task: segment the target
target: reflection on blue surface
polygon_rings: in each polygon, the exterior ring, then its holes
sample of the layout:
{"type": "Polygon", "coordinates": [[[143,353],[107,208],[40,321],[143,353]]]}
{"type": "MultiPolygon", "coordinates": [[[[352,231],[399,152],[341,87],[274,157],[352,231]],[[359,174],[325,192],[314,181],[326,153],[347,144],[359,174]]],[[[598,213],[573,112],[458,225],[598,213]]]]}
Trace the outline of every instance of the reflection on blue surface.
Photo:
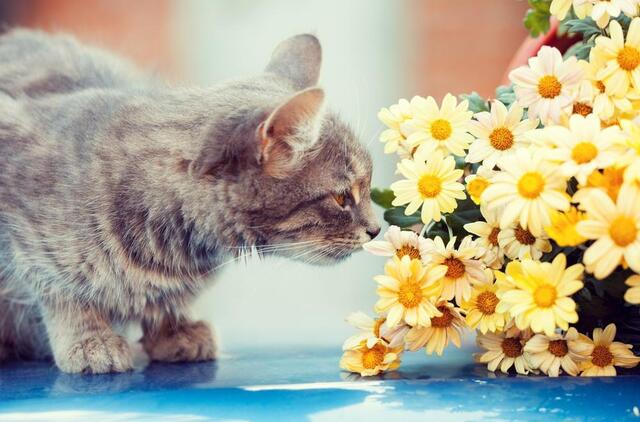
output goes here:
{"type": "Polygon", "coordinates": [[[419,353],[407,355],[401,372],[378,379],[361,379],[338,372],[338,351],[333,349],[301,352],[261,351],[255,354],[237,353],[216,363],[171,365],[153,364],[130,374],[94,376],[62,374],[50,364],[24,363],[0,367],[0,422],[57,420],[72,421],[126,421],[297,420],[325,421],[344,420],[390,421],[435,420],[557,420],[640,419],[640,375],[595,379],[562,377],[558,379],[538,377],[491,377],[483,367],[471,364],[468,350],[451,350],[446,358],[427,358],[419,353]]]}

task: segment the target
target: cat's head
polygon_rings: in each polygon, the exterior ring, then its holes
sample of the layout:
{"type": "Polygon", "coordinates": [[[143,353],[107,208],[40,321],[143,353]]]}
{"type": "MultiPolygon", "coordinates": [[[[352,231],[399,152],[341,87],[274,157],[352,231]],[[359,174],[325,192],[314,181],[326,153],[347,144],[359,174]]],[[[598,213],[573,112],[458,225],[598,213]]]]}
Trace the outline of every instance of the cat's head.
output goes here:
{"type": "Polygon", "coordinates": [[[275,50],[263,74],[257,77],[228,84],[224,91],[230,110],[215,126],[198,158],[191,164],[191,172],[218,192],[223,212],[216,215],[218,225],[223,218],[221,236],[229,240],[257,246],[263,252],[279,254],[314,263],[328,263],[345,258],[379,233],[380,229],[373,212],[370,199],[371,157],[352,131],[337,115],[326,108],[324,91],[317,86],[321,61],[321,48],[316,36],[304,34],[285,40],[275,50]]]}

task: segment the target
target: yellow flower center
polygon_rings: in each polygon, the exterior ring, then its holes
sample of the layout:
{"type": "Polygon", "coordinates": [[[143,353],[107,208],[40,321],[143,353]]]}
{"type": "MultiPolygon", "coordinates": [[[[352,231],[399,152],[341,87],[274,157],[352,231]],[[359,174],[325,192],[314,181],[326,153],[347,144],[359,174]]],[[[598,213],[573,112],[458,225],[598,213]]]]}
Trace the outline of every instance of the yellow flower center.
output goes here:
{"type": "Polygon", "coordinates": [[[549,341],[548,349],[551,354],[557,357],[564,357],[568,352],[568,346],[565,340],[560,339],[556,340],[549,341]]]}
{"type": "Polygon", "coordinates": [[[373,331],[374,335],[379,338],[380,336],[380,328],[382,324],[386,321],[386,318],[382,317],[384,318],[380,318],[376,319],[374,324],[373,331]]]}
{"type": "Polygon", "coordinates": [[[605,367],[610,365],[613,361],[613,356],[608,347],[602,345],[598,345],[594,347],[592,354],[592,363],[597,366],[601,367],[605,367]]]}
{"type": "Polygon", "coordinates": [[[418,190],[421,195],[425,198],[432,198],[436,196],[441,192],[442,184],[440,178],[431,174],[425,174],[419,179],[418,184],[418,190]]]}
{"type": "Polygon", "coordinates": [[[432,137],[437,140],[442,141],[447,140],[451,136],[452,132],[452,127],[450,122],[446,120],[442,119],[438,119],[433,121],[431,125],[430,130],[432,137]]]}
{"type": "Polygon", "coordinates": [[[635,222],[632,218],[625,216],[619,216],[610,224],[609,233],[611,238],[619,247],[625,247],[636,240],[638,229],[635,222]]]}
{"type": "Polygon", "coordinates": [[[417,306],[421,303],[423,296],[421,286],[416,282],[409,281],[402,284],[399,289],[398,294],[398,301],[406,308],[412,308],[417,306]]]}
{"type": "Polygon", "coordinates": [[[505,127],[498,127],[493,130],[489,136],[490,144],[496,149],[502,151],[506,150],[512,147],[514,142],[514,135],[510,130],[505,127]]]}
{"type": "Polygon", "coordinates": [[[518,225],[514,230],[514,235],[516,239],[520,244],[525,245],[532,245],[534,244],[536,240],[535,236],[532,235],[531,232],[525,229],[518,225]]]}
{"type": "Polygon", "coordinates": [[[562,85],[555,75],[546,75],[539,79],[538,84],[538,91],[541,97],[550,99],[556,97],[561,93],[562,85]]]}
{"type": "Polygon", "coordinates": [[[543,284],[536,289],[533,296],[534,301],[538,307],[545,308],[551,307],[555,303],[557,295],[556,287],[548,284],[543,284]]]}
{"type": "Polygon", "coordinates": [[[431,317],[431,326],[438,328],[445,328],[450,326],[454,318],[453,314],[452,314],[447,306],[441,306],[437,308],[442,314],[442,316],[436,317],[431,317]]]}
{"type": "Polygon", "coordinates": [[[373,369],[383,364],[384,360],[385,351],[383,346],[377,343],[373,348],[366,350],[362,355],[362,364],[365,369],[373,369]]]}
{"type": "Polygon", "coordinates": [[[408,256],[412,259],[420,259],[421,257],[419,249],[415,248],[414,246],[408,245],[403,245],[402,247],[396,250],[396,255],[398,258],[402,258],[404,256],[408,256]]]}
{"type": "Polygon", "coordinates": [[[444,263],[447,267],[447,271],[445,276],[450,278],[455,279],[459,278],[465,274],[465,267],[464,263],[457,258],[450,257],[445,259],[444,263]]]}
{"type": "Polygon", "coordinates": [[[584,116],[586,116],[592,113],[593,109],[592,107],[587,104],[578,102],[573,105],[572,114],[576,114],[584,116]]]}
{"type": "Polygon", "coordinates": [[[587,163],[591,161],[596,157],[598,153],[598,149],[593,143],[589,142],[579,142],[573,147],[571,155],[572,159],[578,164],[583,164],[587,163]]]}
{"type": "Polygon", "coordinates": [[[494,227],[488,237],[488,240],[490,244],[494,246],[498,246],[499,245],[498,240],[498,236],[500,232],[500,230],[498,227],[494,227]]]}
{"type": "Polygon", "coordinates": [[[632,71],[636,69],[640,63],[640,52],[636,48],[629,46],[625,46],[618,52],[617,59],[618,63],[623,70],[628,71],[632,71]]]}
{"type": "Polygon", "coordinates": [[[501,347],[506,357],[512,358],[516,358],[522,355],[523,346],[518,338],[505,338],[502,342],[501,347]]]}
{"type": "Polygon", "coordinates": [[[467,184],[467,190],[471,197],[480,198],[485,189],[489,186],[489,181],[482,177],[478,176],[470,180],[467,184]]]}
{"type": "Polygon", "coordinates": [[[536,172],[528,172],[521,176],[518,182],[517,187],[520,195],[526,198],[533,199],[537,198],[544,189],[545,183],[544,179],[540,173],[536,172]]]}
{"type": "Polygon", "coordinates": [[[494,292],[488,291],[484,291],[477,296],[476,303],[477,308],[484,314],[487,315],[491,315],[495,313],[496,306],[498,305],[499,300],[494,292]]]}

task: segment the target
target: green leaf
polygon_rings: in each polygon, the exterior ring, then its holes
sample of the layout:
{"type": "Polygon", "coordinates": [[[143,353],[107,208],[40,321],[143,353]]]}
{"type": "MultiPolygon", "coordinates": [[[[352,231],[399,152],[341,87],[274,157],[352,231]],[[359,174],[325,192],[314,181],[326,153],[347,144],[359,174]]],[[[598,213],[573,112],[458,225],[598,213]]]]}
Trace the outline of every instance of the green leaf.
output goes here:
{"type": "Polygon", "coordinates": [[[569,34],[582,34],[583,39],[588,39],[595,35],[599,35],[602,34],[602,30],[598,27],[595,21],[592,18],[588,17],[584,19],[574,19],[568,20],[564,22],[564,26],[566,27],[569,34]]]}
{"type": "Polygon", "coordinates": [[[391,225],[395,225],[404,228],[412,226],[416,224],[422,224],[422,223],[419,211],[407,217],[404,212],[405,208],[403,207],[396,207],[388,209],[384,212],[384,220],[388,222],[391,225]]]}
{"type": "Polygon", "coordinates": [[[389,189],[383,189],[373,188],[370,195],[373,202],[382,207],[388,209],[393,207],[392,202],[395,198],[394,192],[389,189]]]}
{"type": "Polygon", "coordinates": [[[469,110],[475,113],[485,111],[489,111],[489,108],[487,100],[480,96],[477,92],[473,91],[472,93],[468,94],[464,94],[459,97],[463,100],[467,100],[469,103],[469,110]]]}
{"type": "Polygon", "coordinates": [[[564,57],[565,59],[574,55],[577,59],[588,60],[591,49],[594,47],[595,43],[591,41],[580,41],[573,45],[565,52],[564,57]]]}
{"type": "Polygon", "coordinates": [[[501,102],[508,107],[515,102],[516,98],[512,85],[505,85],[499,86],[496,90],[496,99],[501,102]]]}
{"type": "Polygon", "coordinates": [[[547,32],[550,27],[550,13],[549,11],[550,1],[542,0],[529,0],[529,4],[531,7],[527,12],[524,19],[524,25],[529,31],[532,37],[536,37],[547,32]]]}

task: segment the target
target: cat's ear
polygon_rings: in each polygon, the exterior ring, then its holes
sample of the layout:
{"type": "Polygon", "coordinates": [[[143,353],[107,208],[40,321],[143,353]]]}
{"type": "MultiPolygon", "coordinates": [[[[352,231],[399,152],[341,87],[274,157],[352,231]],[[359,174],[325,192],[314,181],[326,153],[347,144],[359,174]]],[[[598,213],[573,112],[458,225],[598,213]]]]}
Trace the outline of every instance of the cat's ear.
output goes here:
{"type": "Polygon", "coordinates": [[[295,89],[299,90],[311,87],[317,85],[320,71],[322,56],[321,46],[319,41],[314,35],[308,34],[300,34],[287,39],[280,43],[273,52],[271,59],[265,70],[266,72],[273,73],[286,79],[292,82],[295,89]]]}
{"type": "Polygon", "coordinates": [[[325,95],[323,90],[319,88],[309,88],[297,93],[275,109],[263,123],[258,127],[257,134],[259,144],[258,153],[258,160],[263,167],[266,173],[274,177],[281,178],[285,177],[299,164],[299,160],[318,140],[321,123],[325,95]]]}

